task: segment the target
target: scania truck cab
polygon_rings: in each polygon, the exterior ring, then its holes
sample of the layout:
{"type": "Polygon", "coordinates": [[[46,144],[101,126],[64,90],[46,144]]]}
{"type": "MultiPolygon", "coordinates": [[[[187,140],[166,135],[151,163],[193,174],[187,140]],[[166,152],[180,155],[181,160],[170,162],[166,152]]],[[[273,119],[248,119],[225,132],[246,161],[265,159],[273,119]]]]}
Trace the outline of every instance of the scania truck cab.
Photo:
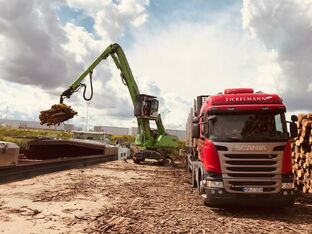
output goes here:
{"type": "Polygon", "coordinates": [[[295,197],[292,171],[290,138],[297,135],[296,123],[296,116],[292,116],[292,120],[289,124],[290,134],[288,132],[287,122],[285,116],[286,108],[277,94],[265,94],[261,92],[254,93],[253,89],[248,88],[226,89],[223,94],[198,96],[195,102],[192,127],[192,149],[188,156],[188,168],[192,175],[192,185],[197,188],[204,200],[204,204],[216,206],[225,205],[266,205],[291,206],[294,202],[295,197]]]}

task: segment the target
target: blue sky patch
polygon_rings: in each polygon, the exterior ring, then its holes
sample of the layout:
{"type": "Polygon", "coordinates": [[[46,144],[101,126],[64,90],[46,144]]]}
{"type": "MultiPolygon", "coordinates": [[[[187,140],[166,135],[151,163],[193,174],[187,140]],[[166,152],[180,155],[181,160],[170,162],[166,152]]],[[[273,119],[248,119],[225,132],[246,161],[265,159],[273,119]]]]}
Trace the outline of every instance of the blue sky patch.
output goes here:
{"type": "Polygon", "coordinates": [[[64,25],[69,22],[70,22],[78,26],[82,26],[83,27],[90,33],[95,34],[93,27],[94,23],[94,22],[93,18],[84,14],[83,10],[75,9],[71,8],[66,5],[62,5],[56,9],[56,11],[58,15],[62,25],[64,25]]]}
{"type": "Polygon", "coordinates": [[[165,24],[166,25],[176,21],[185,22],[202,22],[202,21],[206,22],[214,19],[214,16],[230,9],[235,8],[238,12],[240,18],[239,10],[242,6],[242,1],[224,0],[196,0],[192,1],[170,0],[151,0],[149,10],[150,16],[150,20],[153,22],[157,21],[161,24],[165,24]]]}

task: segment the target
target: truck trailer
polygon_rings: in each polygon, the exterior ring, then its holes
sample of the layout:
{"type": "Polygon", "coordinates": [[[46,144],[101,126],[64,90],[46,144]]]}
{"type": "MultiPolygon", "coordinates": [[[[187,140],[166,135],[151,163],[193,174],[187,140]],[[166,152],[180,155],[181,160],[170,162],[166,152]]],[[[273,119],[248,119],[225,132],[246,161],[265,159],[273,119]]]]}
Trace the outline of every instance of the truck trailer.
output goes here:
{"type": "Polygon", "coordinates": [[[292,170],[290,138],[297,136],[296,122],[296,116],[291,117],[291,122],[287,121],[285,116],[286,108],[278,94],[267,94],[260,92],[255,92],[250,88],[236,88],[234,89],[227,89],[222,93],[215,95],[200,95],[194,101],[194,108],[189,116],[188,133],[189,139],[187,143],[188,147],[187,161],[193,187],[197,187],[205,205],[213,206],[236,205],[245,205],[290,206],[294,203],[295,195],[292,170]]]}

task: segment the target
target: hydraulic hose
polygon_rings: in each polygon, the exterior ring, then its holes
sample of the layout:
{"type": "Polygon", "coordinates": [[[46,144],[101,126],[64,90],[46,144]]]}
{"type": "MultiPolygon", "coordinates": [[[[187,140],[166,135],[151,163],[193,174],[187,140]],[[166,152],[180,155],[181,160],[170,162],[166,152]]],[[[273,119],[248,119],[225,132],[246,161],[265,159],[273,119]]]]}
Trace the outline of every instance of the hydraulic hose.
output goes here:
{"type": "Polygon", "coordinates": [[[91,87],[90,91],[91,90],[90,96],[88,99],[86,96],[86,89],[87,85],[86,84],[82,84],[80,85],[84,88],[83,93],[83,97],[86,101],[90,101],[92,99],[93,95],[93,88],[92,77],[93,71],[90,71],[89,75],[90,79],[90,89],[91,87]]]}

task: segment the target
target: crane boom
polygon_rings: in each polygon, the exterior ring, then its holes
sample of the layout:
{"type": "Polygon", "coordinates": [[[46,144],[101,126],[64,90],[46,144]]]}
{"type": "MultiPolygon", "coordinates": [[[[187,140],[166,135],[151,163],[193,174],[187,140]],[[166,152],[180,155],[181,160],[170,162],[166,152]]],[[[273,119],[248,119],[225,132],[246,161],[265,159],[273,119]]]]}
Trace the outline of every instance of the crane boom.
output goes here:
{"type": "Polygon", "coordinates": [[[116,44],[112,44],[99,55],[96,59],[78,78],[70,85],[69,89],[65,90],[61,95],[61,103],[64,97],[68,98],[81,86],[81,82],[91,73],[91,75],[93,71],[102,60],[106,60],[111,55],[116,66],[121,72],[121,76],[124,82],[126,82],[127,87],[128,87],[132,102],[135,106],[137,96],[140,94],[138,87],[135,81],[131,70],[127,60],[125,54],[119,44],[115,43],[116,44]]]}
{"type": "MultiPolygon", "coordinates": [[[[177,136],[171,136],[167,134],[163,125],[160,114],[158,112],[158,100],[154,97],[149,95],[141,94],[135,80],[129,65],[125,54],[119,44],[115,43],[110,45],[103,53],[99,55],[91,65],[71,84],[69,88],[60,95],[60,103],[63,103],[64,98],[70,98],[72,94],[82,86],[86,89],[86,85],[81,83],[89,74],[90,78],[91,86],[91,91],[93,94],[92,83],[92,75],[93,71],[102,60],[106,60],[110,56],[111,56],[116,66],[120,70],[120,74],[123,82],[127,87],[134,107],[134,113],[137,119],[138,127],[138,133],[134,144],[149,150],[156,150],[166,148],[176,148],[178,144],[177,136]],[[154,120],[157,127],[157,132],[151,130],[150,125],[150,120],[154,120]]],[[[84,96],[86,100],[92,99],[92,93],[90,99],[88,99],[84,96]]],[[[85,89],[84,94],[85,96],[85,89]]]]}

